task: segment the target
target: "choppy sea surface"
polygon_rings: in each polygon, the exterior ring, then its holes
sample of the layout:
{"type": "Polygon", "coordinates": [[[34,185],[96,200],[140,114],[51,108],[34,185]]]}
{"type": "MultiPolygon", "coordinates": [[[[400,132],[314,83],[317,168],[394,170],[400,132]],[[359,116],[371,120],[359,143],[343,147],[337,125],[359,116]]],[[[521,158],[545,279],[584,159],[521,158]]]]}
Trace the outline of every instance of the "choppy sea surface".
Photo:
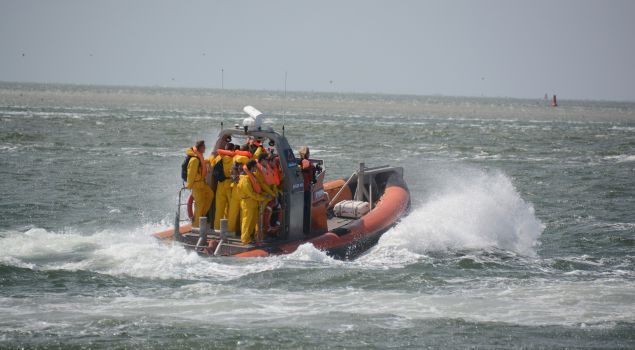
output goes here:
{"type": "Polygon", "coordinates": [[[388,348],[633,349],[635,345],[635,103],[564,101],[555,109],[542,100],[295,93],[212,90],[67,86],[2,83],[0,93],[0,348],[74,349],[79,348],[384,349],[388,348]],[[266,123],[285,133],[294,147],[310,145],[314,157],[324,159],[329,179],[347,177],[362,160],[368,165],[403,165],[413,201],[412,212],[361,257],[352,261],[335,260],[308,245],[290,255],[258,259],[206,258],[156,241],[150,234],[170,226],[174,215],[183,151],[199,138],[213,141],[221,127],[240,123],[247,103],[269,114],[266,123]]]}

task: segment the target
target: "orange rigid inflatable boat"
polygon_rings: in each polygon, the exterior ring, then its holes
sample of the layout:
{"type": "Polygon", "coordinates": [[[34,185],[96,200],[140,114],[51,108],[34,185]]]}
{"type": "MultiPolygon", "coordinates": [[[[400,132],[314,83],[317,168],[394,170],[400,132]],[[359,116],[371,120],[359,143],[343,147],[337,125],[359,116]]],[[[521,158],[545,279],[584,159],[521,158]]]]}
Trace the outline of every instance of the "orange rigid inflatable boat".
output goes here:
{"type": "MultiPolygon", "coordinates": [[[[390,166],[366,167],[364,163],[347,179],[324,182],[327,170],[323,161],[318,159],[308,159],[318,170],[305,197],[304,180],[300,165],[285,137],[262,125],[262,114],[250,105],[244,108],[250,116],[243,121],[243,127],[221,130],[213,150],[224,150],[229,141],[237,144],[256,140],[262,144],[270,146],[268,152],[279,155],[280,189],[273,214],[260,215],[255,242],[244,244],[240,241],[240,232],[227,232],[227,219],[221,219],[219,228],[214,229],[215,204],[211,208],[207,217],[200,217],[200,228],[193,228],[189,217],[185,215],[189,190],[182,188],[179,192],[174,227],[154,234],[159,239],[180,244],[202,255],[216,256],[261,257],[293,253],[300,245],[308,243],[334,257],[344,259],[354,258],[365,251],[377,242],[382,234],[392,227],[410,210],[410,194],[403,178],[403,168],[390,166]],[[310,210],[305,210],[305,205],[310,205],[310,210]]],[[[210,174],[207,181],[214,190],[219,182],[210,174]]]]}

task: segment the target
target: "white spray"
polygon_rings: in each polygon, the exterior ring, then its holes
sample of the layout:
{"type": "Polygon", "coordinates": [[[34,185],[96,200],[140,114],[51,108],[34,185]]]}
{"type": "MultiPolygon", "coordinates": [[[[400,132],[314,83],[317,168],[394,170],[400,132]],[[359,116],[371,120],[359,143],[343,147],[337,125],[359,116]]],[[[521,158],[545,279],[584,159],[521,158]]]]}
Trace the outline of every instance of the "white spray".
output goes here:
{"type": "Polygon", "coordinates": [[[535,248],[540,244],[538,240],[545,227],[535,216],[533,206],[522,199],[508,176],[498,171],[490,172],[464,167],[460,169],[455,168],[438,171],[435,187],[430,190],[430,195],[423,203],[416,206],[408,217],[381,238],[378,249],[398,249],[417,254],[425,254],[430,252],[464,250],[499,249],[529,256],[536,255],[535,248]]]}

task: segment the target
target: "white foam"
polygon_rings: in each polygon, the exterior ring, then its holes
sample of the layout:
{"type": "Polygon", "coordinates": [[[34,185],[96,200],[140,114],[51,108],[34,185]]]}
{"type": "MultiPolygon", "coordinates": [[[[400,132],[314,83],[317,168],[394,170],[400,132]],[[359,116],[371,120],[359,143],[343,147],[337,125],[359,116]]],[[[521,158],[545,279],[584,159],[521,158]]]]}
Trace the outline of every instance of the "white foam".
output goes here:
{"type": "MultiPolygon", "coordinates": [[[[353,262],[336,261],[307,243],[290,255],[262,259],[202,258],[177,246],[164,245],[148,235],[164,225],[146,225],[138,229],[102,231],[90,234],[70,230],[56,233],[37,228],[23,232],[3,232],[0,239],[0,255],[2,263],[34,269],[83,269],[107,274],[152,278],[194,279],[199,281],[182,286],[152,289],[152,294],[128,293],[101,296],[97,299],[92,296],[78,296],[68,300],[65,295],[48,294],[37,304],[13,298],[0,299],[0,312],[19,323],[24,314],[37,314],[40,322],[48,322],[48,327],[63,327],[75,325],[78,318],[88,320],[113,314],[130,316],[149,315],[158,320],[188,319],[211,325],[221,323],[226,325],[243,326],[247,323],[257,325],[269,322],[291,327],[302,324],[328,328],[337,315],[393,315],[388,319],[382,316],[378,322],[388,322],[382,326],[422,319],[459,319],[481,322],[498,322],[527,325],[576,325],[582,323],[594,325],[623,321],[630,322],[635,316],[632,281],[616,276],[598,276],[593,280],[576,281],[533,278],[529,280],[500,277],[465,277],[445,280],[445,285],[423,293],[419,290],[381,290],[351,287],[331,288],[314,288],[300,291],[271,288],[262,289],[221,283],[225,281],[280,268],[392,268],[415,261],[431,250],[418,242],[422,238],[433,238],[435,229],[423,229],[416,222],[429,214],[425,205],[415,212],[407,226],[413,228],[415,235],[407,235],[404,226],[393,230],[368,254],[353,262]],[[69,252],[80,254],[78,259],[66,259],[69,252]],[[394,245],[396,240],[402,240],[404,244],[394,245]]],[[[462,244],[447,244],[445,240],[437,240],[436,245],[446,250],[471,246],[472,237],[455,236],[462,244]]],[[[479,227],[472,234],[504,246],[507,239],[493,239],[479,227]]],[[[484,173],[485,179],[498,184],[500,175],[484,173]]],[[[38,325],[28,322],[21,326],[36,330],[38,325]]],[[[512,197],[514,192],[501,191],[512,197]]],[[[500,193],[493,197],[507,197],[500,193]]]]}
{"type": "Polygon", "coordinates": [[[0,152],[13,153],[19,150],[19,146],[11,145],[0,145],[0,152]]]}
{"type": "Polygon", "coordinates": [[[620,155],[603,157],[604,160],[613,161],[618,162],[616,163],[633,162],[635,161],[635,155],[623,154],[620,155]]]}
{"type": "Polygon", "coordinates": [[[52,232],[39,228],[31,229],[25,232],[5,232],[0,239],[0,254],[2,261],[11,265],[43,270],[84,270],[118,276],[123,275],[136,277],[166,279],[208,279],[225,280],[238,278],[250,274],[278,268],[280,261],[271,259],[261,259],[240,264],[236,263],[227,263],[236,260],[202,258],[178,245],[165,244],[152,237],[151,233],[165,227],[162,223],[129,230],[106,230],[89,234],[70,230],[59,232],[52,232]]]}
{"type": "MultiPolygon", "coordinates": [[[[349,266],[353,268],[396,268],[411,264],[424,258],[430,253],[439,251],[500,249],[523,255],[533,256],[544,226],[535,216],[532,205],[522,199],[507,176],[500,172],[488,172],[455,164],[444,171],[435,171],[437,178],[430,178],[430,191],[417,207],[396,227],[385,234],[376,246],[353,263],[335,260],[308,244],[300,246],[296,252],[287,256],[264,259],[248,259],[239,263],[232,259],[205,259],[178,246],[166,245],[154,239],[150,234],[170,225],[162,223],[129,229],[105,230],[91,234],[70,229],[59,232],[51,232],[37,228],[22,232],[10,232],[1,239],[0,256],[6,257],[11,265],[26,266],[42,269],[86,270],[113,275],[125,275],[147,278],[203,279],[210,278],[223,280],[239,278],[249,274],[286,267],[316,266],[349,266]]],[[[110,208],[115,213],[118,208],[110,208]]]]}
{"type": "Polygon", "coordinates": [[[325,251],[319,250],[309,243],[306,243],[299,246],[293,253],[279,257],[283,260],[289,262],[315,262],[332,265],[332,264],[339,265],[341,262],[334,259],[328,256],[325,251]]]}
{"type": "Polygon", "coordinates": [[[429,197],[397,226],[382,236],[376,251],[380,252],[388,248],[422,255],[437,251],[500,249],[524,255],[532,256],[536,255],[535,248],[540,244],[538,240],[545,227],[535,215],[533,206],[523,200],[507,176],[498,171],[490,172],[469,168],[455,169],[439,172],[439,178],[429,197]]]}
{"type": "MultiPolygon", "coordinates": [[[[584,324],[599,327],[610,327],[616,322],[631,322],[635,316],[635,304],[633,300],[633,281],[603,278],[580,281],[545,279],[534,279],[527,281],[497,277],[466,277],[455,281],[447,280],[447,285],[434,290],[380,290],[348,287],[340,288],[317,288],[309,290],[287,290],[283,289],[239,287],[203,281],[178,287],[153,289],[152,294],[134,293],[121,293],[105,295],[96,298],[92,295],[69,298],[63,294],[47,294],[36,303],[23,298],[0,298],[0,311],[7,319],[27,330],[37,330],[39,322],[47,323],[49,327],[63,328],[85,323],[97,318],[119,315],[130,317],[144,316],[159,321],[196,320],[198,324],[234,326],[257,325],[274,322],[280,327],[306,325],[319,329],[331,327],[334,321],[349,315],[366,315],[375,318],[378,327],[387,327],[396,322],[432,319],[459,319],[471,322],[497,322],[531,326],[558,325],[574,326],[584,324]],[[26,322],[23,315],[37,315],[38,322],[26,322]]],[[[259,259],[259,264],[270,259],[259,259]]]]}
{"type": "MultiPolygon", "coordinates": [[[[460,281],[461,289],[451,285],[452,290],[439,290],[435,293],[397,290],[367,290],[356,288],[320,289],[293,291],[272,288],[264,289],[244,287],[235,288],[216,283],[201,282],[159,292],[166,294],[152,297],[132,294],[106,298],[97,303],[93,297],[77,297],[70,303],[65,303],[54,295],[42,309],[52,308],[57,312],[53,315],[67,314],[69,318],[80,315],[89,318],[102,315],[123,314],[131,316],[138,315],[150,315],[158,320],[190,319],[202,324],[222,324],[231,326],[260,325],[273,321],[279,326],[293,327],[302,324],[310,324],[314,328],[331,327],[333,319],[350,315],[387,316],[404,321],[434,319],[459,319],[476,322],[498,322],[523,325],[577,325],[581,323],[610,326],[615,322],[631,322],[635,314],[635,307],[632,301],[632,282],[601,279],[594,281],[573,282],[569,281],[537,280],[525,285],[513,279],[491,277],[460,281]]],[[[29,305],[7,305],[7,314],[13,314],[33,307],[29,305]]],[[[40,312],[43,321],[52,316],[40,312]]],[[[395,322],[381,317],[376,322],[395,322]]],[[[60,322],[57,318],[50,318],[49,322],[60,322]]]]}
{"type": "Polygon", "coordinates": [[[631,132],[635,132],[635,127],[623,126],[619,126],[615,125],[611,127],[610,130],[627,131],[631,132]]]}

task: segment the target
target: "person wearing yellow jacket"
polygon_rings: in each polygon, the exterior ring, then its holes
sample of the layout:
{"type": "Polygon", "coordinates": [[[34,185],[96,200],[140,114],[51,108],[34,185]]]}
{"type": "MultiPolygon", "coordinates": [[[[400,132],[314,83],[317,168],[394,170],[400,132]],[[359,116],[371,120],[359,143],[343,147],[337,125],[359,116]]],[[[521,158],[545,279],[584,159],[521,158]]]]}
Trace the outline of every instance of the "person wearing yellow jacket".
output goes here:
{"type": "MultiPolygon", "coordinates": [[[[283,193],[283,185],[282,183],[284,179],[284,173],[280,165],[280,157],[272,153],[272,157],[270,159],[270,164],[273,171],[275,186],[275,193],[283,193]]],[[[276,204],[273,209],[271,213],[277,212],[275,221],[279,224],[283,223],[282,222],[282,218],[283,212],[280,201],[276,201],[276,204]]]]}
{"type": "Polygon", "coordinates": [[[260,155],[263,154],[264,150],[264,149],[262,146],[261,141],[255,140],[254,139],[253,144],[252,151],[253,155],[252,159],[256,160],[259,159],[260,155]]]}
{"type": "MultiPolygon", "coordinates": [[[[228,210],[231,202],[232,190],[230,176],[231,169],[233,164],[233,155],[225,154],[221,155],[219,154],[214,160],[214,168],[218,162],[222,162],[223,172],[225,178],[222,182],[218,179],[216,190],[216,201],[214,221],[214,228],[218,230],[220,227],[220,220],[224,218],[228,218],[228,210]]],[[[228,143],[226,147],[226,151],[233,151],[233,144],[228,143]]]]}
{"type": "Polygon", "coordinates": [[[272,211],[268,204],[275,198],[277,198],[277,190],[273,176],[273,169],[270,168],[268,164],[268,154],[262,152],[257,159],[257,170],[254,174],[262,190],[263,194],[270,196],[270,200],[265,201],[263,204],[264,210],[262,222],[264,227],[262,228],[263,232],[267,232],[270,226],[269,223],[272,211]]]}
{"type": "Polygon", "coordinates": [[[242,171],[242,166],[246,164],[249,160],[248,156],[236,155],[233,158],[233,165],[230,174],[231,197],[229,202],[227,220],[228,218],[228,232],[237,232],[239,225],[240,206],[241,198],[238,188],[238,184],[240,179],[240,175],[242,171]]]}
{"type": "Polygon", "coordinates": [[[260,187],[253,173],[256,169],[256,162],[251,160],[244,166],[245,174],[240,175],[240,179],[238,185],[238,190],[241,200],[240,204],[241,210],[241,240],[243,244],[250,244],[253,240],[254,231],[258,221],[259,213],[259,207],[261,202],[265,201],[265,197],[261,193],[260,187]]]}
{"type": "Polygon", "coordinates": [[[268,182],[267,176],[270,175],[272,176],[274,174],[265,174],[266,171],[271,171],[267,165],[268,159],[267,161],[268,155],[264,153],[261,153],[257,160],[257,170],[254,174],[260,185],[264,193],[269,194],[272,198],[276,197],[275,186],[270,179],[268,182]]]}
{"type": "Polygon", "coordinates": [[[210,208],[214,194],[205,181],[205,177],[207,173],[207,165],[203,158],[203,154],[205,151],[205,146],[204,141],[197,141],[195,146],[186,150],[186,155],[191,157],[188,163],[187,170],[187,175],[186,188],[191,189],[195,204],[194,217],[192,221],[192,227],[199,227],[199,218],[206,215],[210,208]]]}

